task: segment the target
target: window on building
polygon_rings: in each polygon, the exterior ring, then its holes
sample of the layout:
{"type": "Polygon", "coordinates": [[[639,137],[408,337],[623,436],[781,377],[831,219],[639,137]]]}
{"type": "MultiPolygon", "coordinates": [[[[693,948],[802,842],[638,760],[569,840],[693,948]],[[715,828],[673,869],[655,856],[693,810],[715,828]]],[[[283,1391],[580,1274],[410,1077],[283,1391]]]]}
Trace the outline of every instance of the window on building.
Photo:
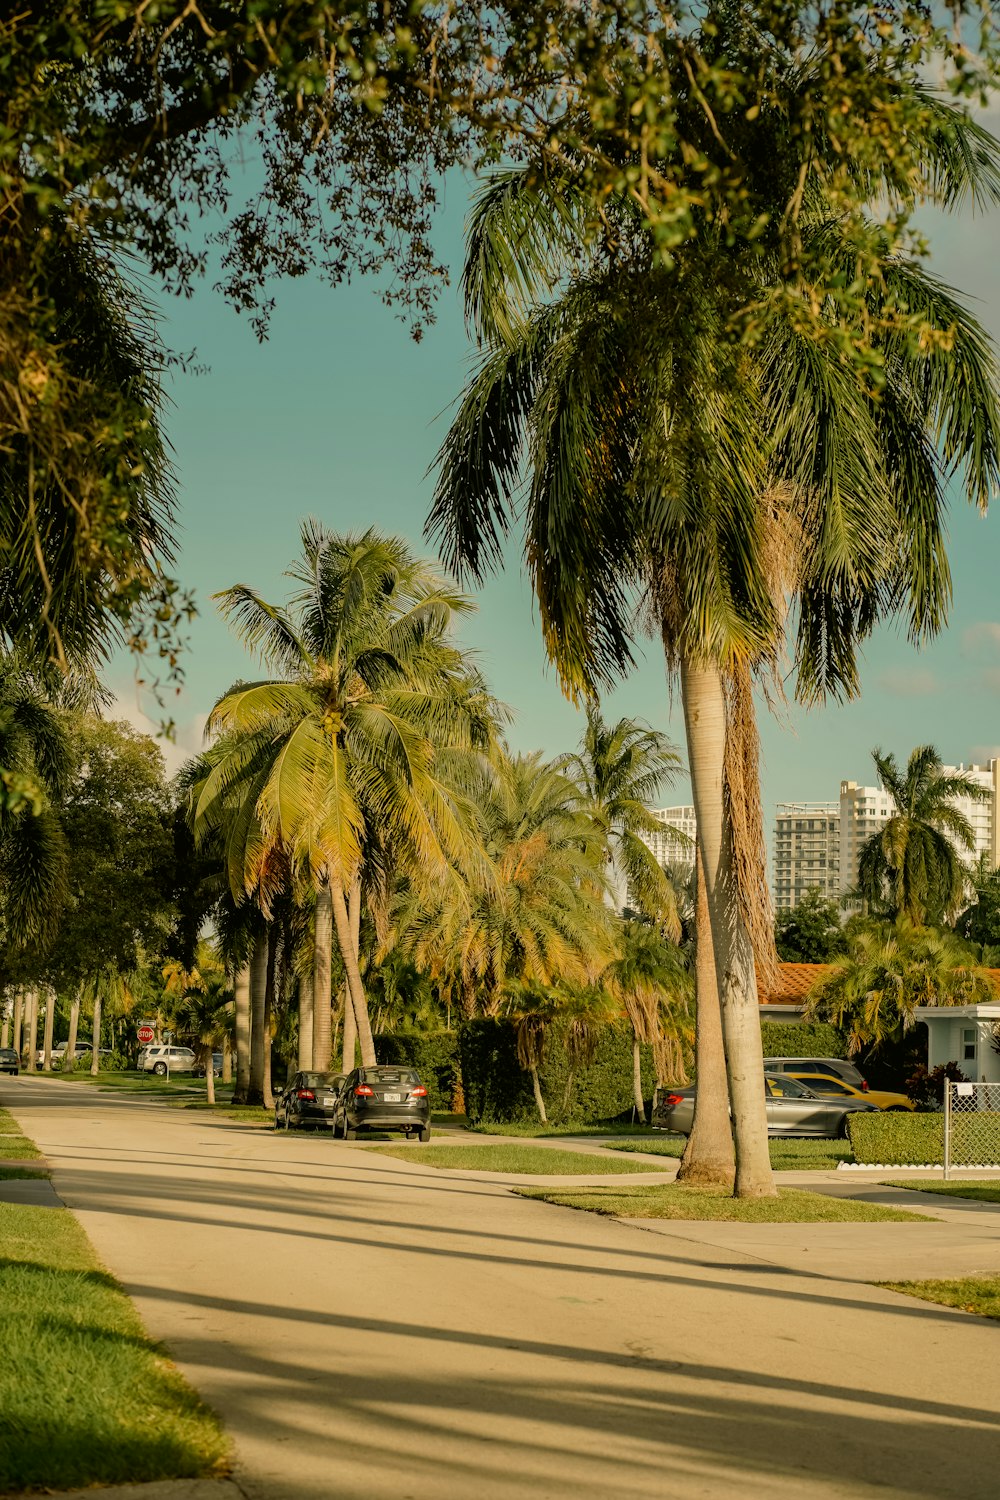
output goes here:
{"type": "Polygon", "coordinates": [[[970,1061],[975,1061],[977,1054],[977,1034],[975,1028],[963,1028],[962,1035],[962,1054],[963,1060],[970,1061]]]}

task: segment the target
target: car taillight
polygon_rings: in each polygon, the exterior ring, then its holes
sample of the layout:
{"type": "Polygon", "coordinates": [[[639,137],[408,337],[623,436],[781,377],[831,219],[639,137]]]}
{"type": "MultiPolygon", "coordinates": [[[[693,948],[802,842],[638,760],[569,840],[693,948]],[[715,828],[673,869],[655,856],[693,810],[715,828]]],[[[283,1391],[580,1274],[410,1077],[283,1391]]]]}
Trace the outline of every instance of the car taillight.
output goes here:
{"type": "Polygon", "coordinates": [[[423,1085],[419,1085],[412,1088],[410,1092],[411,1097],[427,1097],[427,1090],[423,1085]]]}
{"type": "Polygon", "coordinates": [[[869,1086],[867,1082],[862,1078],[860,1087],[863,1092],[869,1092],[869,1086]]]}
{"type": "Polygon", "coordinates": [[[682,1102],[684,1096],[676,1093],[670,1093],[665,1096],[665,1101],[669,1107],[674,1107],[682,1102]]]}
{"type": "Polygon", "coordinates": [[[314,1091],[301,1089],[297,1091],[297,1098],[303,1100],[314,1101],[315,1099],[314,1091]]]}
{"type": "Polygon", "coordinates": [[[368,1097],[373,1096],[374,1091],[370,1086],[363,1084],[356,1087],[354,1091],[356,1097],[368,1097]]]}

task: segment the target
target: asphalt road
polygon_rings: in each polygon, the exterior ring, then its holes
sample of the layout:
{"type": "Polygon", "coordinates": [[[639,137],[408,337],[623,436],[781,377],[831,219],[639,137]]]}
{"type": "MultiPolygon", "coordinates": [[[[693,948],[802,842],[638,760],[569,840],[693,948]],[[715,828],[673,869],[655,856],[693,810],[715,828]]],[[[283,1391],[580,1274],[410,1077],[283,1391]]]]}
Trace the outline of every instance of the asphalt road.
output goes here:
{"type": "MultiPolygon", "coordinates": [[[[57,1194],[78,1214],[105,1262],[127,1286],[153,1335],[166,1341],[186,1375],[225,1418],[235,1442],[235,1480],[249,1500],[356,1500],[669,1497],[754,1500],[995,1499],[1000,1483],[1000,1326],[865,1286],[851,1274],[814,1274],[807,1250],[779,1251],[774,1226],[745,1226],[742,1238],[649,1230],[524,1200],[472,1173],[446,1173],[389,1158],[326,1138],[273,1133],[95,1093],[88,1086],[21,1079],[0,1082],[0,1103],[11,1109],[51,1162],[57,1194]]],[[[904,1237],[948,1226],[884,1226],[904,1237]]],[[[858,1257],[863,1257],[866,1226],[858,1225],[858,1257]]]]}

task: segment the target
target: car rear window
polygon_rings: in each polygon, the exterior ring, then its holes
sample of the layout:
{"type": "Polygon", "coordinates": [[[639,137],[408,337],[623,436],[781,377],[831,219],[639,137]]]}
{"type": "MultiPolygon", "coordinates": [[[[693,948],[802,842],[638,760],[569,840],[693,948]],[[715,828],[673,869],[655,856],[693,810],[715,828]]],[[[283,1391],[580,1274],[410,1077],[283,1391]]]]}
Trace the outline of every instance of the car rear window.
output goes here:
{"type": "Polygon", "coordinates": [[[331,1073],[311,1072],[302,1075],[303,1082],[307,1086],[312,1087],[325,1085],[329,1086],[342,1081],[343,1075],[331,1073]]]}
{"type": "Polygon", "coordinates": [[[10,1060],[16,1058],[18,1054],[13,1050],[15,1049],[5,1048],[0,1050],[0,1055],[6,1060],[10,1060]]]}
{"type": "Polygon", "coordinates": [[[414,1085],[420,1082],[418,1074],[414,1071],[400,1068],[380,1067],[361,1070],[361,1077],[367,1082],[396,1083],[414,1085]]]}

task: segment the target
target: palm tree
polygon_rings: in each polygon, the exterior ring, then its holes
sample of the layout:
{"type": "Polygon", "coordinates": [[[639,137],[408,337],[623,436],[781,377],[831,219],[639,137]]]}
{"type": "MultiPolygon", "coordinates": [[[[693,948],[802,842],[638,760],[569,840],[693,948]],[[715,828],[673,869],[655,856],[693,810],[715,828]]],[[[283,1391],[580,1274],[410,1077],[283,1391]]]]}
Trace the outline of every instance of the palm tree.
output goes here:
{"type": "Polygon", "coordinates": [[[959,852],[972,853],[976,840],[969,818],[955,804],[958,799],[976,802],[988,800],[989,792],[962,773],[945,776],[940,758],[934,747],[926,744],[911,751],[905,773],[901,772],[893,755],[876,748],[872,753],[879,780],[897,808],[882,829],[867,839],[859,854],[858,891],[873,911],[887,910],[894,918],[902,918],[914,928],[936,923],[958,911],[970,879],[959,852]]]}
{"type": "MultiPolygon", "coordinates": [[[[317,898],[316,974],[330,976],[331,925],[320,917],[324,909],[331,914],[366,1067],[375,1063],[374,1044],[347,901],[363,874],[383,886],[408,862],[442,866],[465,839],[461,807],[439,772],[438,752],[488,746],[497,714],[480,680],[449,637],[453,620],[472,606],[427,564],[415,560],[405,543],[370,531],[358,536],[334,536],[311,520],[302,527],[303,556],[289,574],[299,586],[288,610],[267,603],[244,584],[224,591],[221,607],[247,645],[283,677],[236,686],[215,705],[207,728],[224,736],[224,747],[201,790],[195,814],[196,828],[203,833],[231,814],[234,798],[261,835],[250,842],[233,890],[253,891],[268,855],[280,845],[295,872],[310,879],[317,898]]],[[[330,1066],[330,995],[314,1014],[314,1059],[330,1066]]]]}
{"type": "Polygon", "coordinates": [[[445,993],[454,993],[463,1014],[499,1015],[515,986],[529,986],[534,994],[557,985],[586,987],[612,955],[612,914],[605,901],[607,877],[603,836],[581,804],[580,790],[564,771],[535,753],[483,763],[464,779],[463,787],[472,808],[475,858],[459,861],[440,878],[415,882],[401,903],[395,928],[400,945],[445,993]]]}
{"type": "Polygon", "coordinates": [[[55,933],[66,892],[67,849],[56,803],[68,780],[71,760],[69,739],[59,714],[52,707],[42,682],[13,658],[0,664],[0,857],[0,915],[6,943],[16,953],[30,945],[42,951],[55,933]]]}
{"type": "MultiPolygon", "coordinates": [[[[784,595],[796,600],[798,688],[805,699],[857,689],[856,647],[878,619],[902,611],[915,638],[933,632],[944,618],[949,586],[941,532],[942,472],[932,445],[940,433],[947,464],[962,469],[970,496],[982,500],[995,483],[1000,434],[995,371],[987,336],[946,289],[902,258],[887,259],[882,281],[868,287],[867,308],[883,364],[877,393],[859,383],[838,349],[851,332],[831,320],[826,341],[807,339],[772,255],[734,265],[715,226],[664,265],[625,204],[605,204],[606,239],[581,248],[580,223],[588,212],[583,177],[546,178],[533,167],[501,175],[483,193],[471,227],[465,274],[467,312],[486,350],[444,445],[431,527],[445,538],[448,563],[480,577],[498,558],[524,453],[530,458],[525,544],[550,652],[570,690],[590,691],[629,665],[634,588],[649,587],[669,665],[679,676],[708,907],[722,998],[730,1094],[737,1137],[737,1192],[771,1193],[753,960],[774,956],[767,906],[750,673],[771,667],[782,635],[784,595]],[[730,335],[748,306],[755,308],[755,340],[739,344],[730,335]],[[902,305],[925,331],[922,344],[895,314],[902,305]]],[[[962,179],[936,141],[928,144],[928,168],[957,199],[972,177],[997,190],[997,147],[943,105],[949,131],[966,137],[970,175],[962,179]]],[[[803,202],[802,229],[850,270],[849,233],[816,186],[803,202]]]]}
{"type": "Polygon", "coordinates": [[[916,1006],[967,1005],[996,999],[991,982],[966,945],[950,933],[913,928],[904,920],[893,927],[869,923],[850,935],[847,954],[834,960],[831,972],[822,979],[808,998],[807,1015],[827,1018],[847,1034],[849,1055],[856,1055],[863,1047],[877,1050],[886,1040],[899,1037],[913,1026],[916,1006]]]}
{"type": "Polygon", "coordinates": [[[675,890],[642,835],[656,832],[661,828],[648,809],[664,781],[672,777],[681,765],[676,751],[666,736],[632,719],[622,719],[610,726],[605,723],[595,702],[587,701],[586,724],[581,750],[557,762],[575,779],[582,792],[582,805],[600,830],[607,847],[607,857],[625,878],[629,897],[643,914],[659,924],[676,939],[680,930],[675,890]]]}
{"type": "Polygon", "coordinates": [[[693,1039],[691,1004],[694,983],[678,948],[646,924],[634,921],[622,922],[618,956],[606,967],[598,983],[623,1007],[633,1031],[633,1091],[638,1122],[646,1123],[641,1073],[641,1044],[652,1046],[658,1082],[686,1083],[685,1056],[693,1039]]]}

